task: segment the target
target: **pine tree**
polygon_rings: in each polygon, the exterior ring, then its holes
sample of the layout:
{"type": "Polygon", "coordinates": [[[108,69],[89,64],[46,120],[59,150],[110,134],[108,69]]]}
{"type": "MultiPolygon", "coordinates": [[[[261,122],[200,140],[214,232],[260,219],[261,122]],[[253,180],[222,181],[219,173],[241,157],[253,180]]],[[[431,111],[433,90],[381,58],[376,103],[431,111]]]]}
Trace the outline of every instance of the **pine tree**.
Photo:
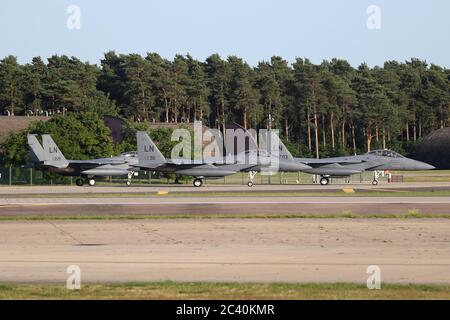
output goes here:
{"type": "Polygon", "coordinates": [[[230,73],[228,64],[224,61],[221,58],[218,54],[214,54],[206,59],[205,69],[208,76],[208,83],[210,90],[210,99],[215,119],[214,122],[217,127],[222,129],[225,134],[226,128],[226,116],[225,111],[228,104],[227,97],[227,85],[229,82],[229,75],[230,73]]]}
{"type": "Polygon", "coordinates": [[[0,61],[0,103],[1,109],[3,113],[9,113],[10,115],[14,115],[22,110],[24,106],[23,105],[22,92],[20,86],[20,81],[22,77],[23,72],[20,65],[17,62],[17,58],[13,56],[8,56],[0,61]]]}

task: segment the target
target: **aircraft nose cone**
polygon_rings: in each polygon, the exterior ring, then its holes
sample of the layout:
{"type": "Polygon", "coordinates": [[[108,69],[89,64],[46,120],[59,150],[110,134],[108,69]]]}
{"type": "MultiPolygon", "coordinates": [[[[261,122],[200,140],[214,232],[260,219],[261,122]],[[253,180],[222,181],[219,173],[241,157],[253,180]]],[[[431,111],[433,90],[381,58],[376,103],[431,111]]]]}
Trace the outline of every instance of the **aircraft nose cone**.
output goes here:
{"type": "Polygon", "coordinates": [[[431,165],[424,162],[416,161],[416,164],[419,170],[431,170],[436,169],[435,167],[431,165]]]}
{"type": "Polygon", "coordinates": [[[425,163],[422,164],[424,169],[422,170],[432,170],[436,169],[435,167],[429,164],[425,163]]]}

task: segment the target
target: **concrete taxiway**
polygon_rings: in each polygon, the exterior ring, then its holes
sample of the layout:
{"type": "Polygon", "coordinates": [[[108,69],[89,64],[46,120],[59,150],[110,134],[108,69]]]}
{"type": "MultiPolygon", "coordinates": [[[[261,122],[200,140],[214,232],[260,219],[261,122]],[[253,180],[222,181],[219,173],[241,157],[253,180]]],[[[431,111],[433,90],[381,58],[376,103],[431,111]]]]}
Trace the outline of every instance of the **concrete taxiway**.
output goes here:
{"type": "Polygon", "coordinates": [[[105,221],[5,221],[0,224],[0,282],[66,283],[68,265],[79,265],[82,283],[174,280],[181,281],[294,282],[350,282],[365,283],[369,275],[365,272],[370,264],[380,266],[382,283],[421,283],[450,284],[450,224],[440,219],[324,219],[249,219],[209,219],[205,220],[177,219],[173,220],[105,221]]]}

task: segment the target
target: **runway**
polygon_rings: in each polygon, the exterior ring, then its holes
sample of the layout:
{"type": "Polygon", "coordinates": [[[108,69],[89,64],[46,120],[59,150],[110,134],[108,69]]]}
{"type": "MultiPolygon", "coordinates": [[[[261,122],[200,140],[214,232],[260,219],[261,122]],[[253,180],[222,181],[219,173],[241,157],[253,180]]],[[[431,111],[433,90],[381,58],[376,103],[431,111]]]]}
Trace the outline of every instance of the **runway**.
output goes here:
{"type": "Polygon", "coordinates": [[[184,193],[188,192],[203,193],[209,193],[218,192],[222,193],[233,192],[243,192],[247,193],[256,192],[271,192],[275,193],[292,192],[329,192],[342,191],[343,188],[351,188],[357,191],[368,191],[366,192],[381,190],[404,191],[431,191],[450,190],[450,182],[429,182],[425,183],[410,183],[392,184],[382,183],[376,186],[369,184],[335,184],[324,186],[313,184],[306,184],[293,185],[283,184],[261,185],[256,184],[252,189],[244,185],[231,185],[207,184],[203,187],[199,188],[194,187],[189,184],[183,185],[165,185],[125,186],[119,185],[90,187],[86,186],[81,187],[75,186],[50,185],[42,186],[8,186],[4,185],[0,186],[0,197],[10,197],[27,195],[70,194],[92,194],[96,193],[107,194],[116,194],[155,193],[159,191],[167,191],[171,193],[184,193]]]}
{"type": "Polygon", "coordinates": [[[0,221],[0,282],[14,282],[65,283],[67,278],[66,269],[69,265],[79,265],[82,271],[82,282],[117,282],[170,280],[183,281],[292,282],[352,282],[365,283],[368,276],[365,271],[369,265],[378,265],[382,271],[382,282],[450,284],[450,224],[447,219],[333,219],[315,219],[314,215],[330,215],[348,213],[366,215],[408,214],[413,211],[437,216],[450,214],[450,196],[412,196],[402,195],[405,190],[450,190],[450,185],[440,183],[394,186],[355,186],[356,193],[365,192],[363,196],[345,195],[342,191],[343,186],[258,186],[252,189],[242,186],[208,186],[204,188],[193,188],[188,186],[164,187],[22,187],[0,188],[0,217],[54,217],[177,216],[223,215],[222,219],[204,219],[82,220],[0,221]],[[301,214],[312,215],[307,219],[239,219],[239,215],[262,215],[301,214]],[[368,195],[368,190],[384,191],[388,196],[368,195]],[[157,195],[157,191],[168,191],[168,194],[157,195]],[[340,195],[330,196],[330,192],[336,192],[340,195]],[[226,219],[227,215],[236,219],[226,219]]]}
{"type": "Polygon", "coordinates": [[[380,266],[382,283],[450,283],[450,224],[438,219],[359,219],[355,220],[341,219],[250,219],[209,219],[205,220],[178,219],[174,220],[104,221],[4,221],[0,223],[0,282],[41,283],[66,283],[68,265],[78,265],[81,269],[81,283],[104,282],[157,281],[163,280],[186,281],[290,282],[350,282],[365,283],[368,276],[366,270],[369,265],[380,266]]]}
{"type": "Polygon", "coordinates": [[[335,214],[348,213],[373,215],[400,214],[407,214],[412,211],[426,214],[441,215],[450,215],[450,197],[360,197],[348,196],[336,197],[304,196],[300,197],[282,196],[219,196],[190,197],[174,196],[151,196],[119,197],[105,196],[94,198],[76,196],[69,198],[0,198],[0,216],[25,216],[48,215],[58,216],[139,215],[209,215],[215,214],[226,215],[237,215],[260,214],[269,215],[292,214],[335,214]]]}

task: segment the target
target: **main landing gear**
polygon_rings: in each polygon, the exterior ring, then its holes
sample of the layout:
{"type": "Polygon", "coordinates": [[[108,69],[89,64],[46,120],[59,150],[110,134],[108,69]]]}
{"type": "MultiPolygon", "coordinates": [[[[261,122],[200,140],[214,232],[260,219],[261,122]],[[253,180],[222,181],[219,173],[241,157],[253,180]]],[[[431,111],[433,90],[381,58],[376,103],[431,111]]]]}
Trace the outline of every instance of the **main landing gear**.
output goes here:
{"type": "Polygon", "coordinates": [[[193,180],[193,183],[194,187],[201,187],[203,184],[203,179],[199,178],[197,178],[193,180]]]}
{"type": "Polygon", "coordinates": [[[320,182],[321,185],[327,185],[331,182],[330,181],[329,177],[321,177],[320,182]]]}
{"type": "Polygon", "coordinates": [[[96,182],[97,181],[93,178],[90,178],[86,179],[86,181],[82,178],[77,178],[76,181],[75,180],[77,186],[83,186],[85,182],[87,182],[89,186],[95,186],[96,182]]]}

